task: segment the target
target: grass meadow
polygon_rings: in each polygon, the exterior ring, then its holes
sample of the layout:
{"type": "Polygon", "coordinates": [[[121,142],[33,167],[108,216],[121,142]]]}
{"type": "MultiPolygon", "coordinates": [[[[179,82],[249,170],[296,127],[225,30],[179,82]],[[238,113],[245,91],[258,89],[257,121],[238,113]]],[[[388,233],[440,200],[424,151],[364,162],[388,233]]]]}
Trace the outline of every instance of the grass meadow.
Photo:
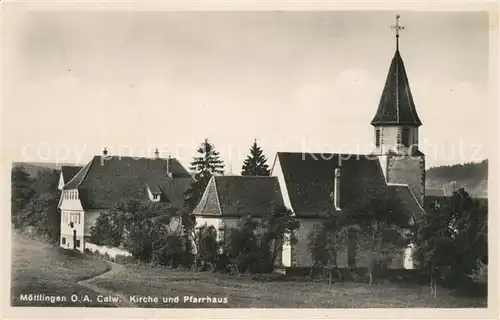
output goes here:
{"type": "Polygon", "coordinates": [[[158,303],[136,300],[126,306],[158,308],[171,307],[188,308],[192,307],[259,308],[386,308],[427,307],[448,308],[487,307],[486,299],[455,296],[447,289],[439,289],[437,299],[431,297],[427,286],[387,283],[370,286],[365,283],[334,283],[330,289],[328,284],[303,280],[267,282],[254,280],[249,276],[237,276],[207,272],[193,272],[136,264],[116,265],[94,257],[57,248],[26,237],[22,235],[13,234],[12,260],[12,295],[11,300],[13,306],[65,306],[110,307],[115,305],[108,303],[97,303],[95,290],[77,283],[81,280],[88,279],[87,283],[103,292],[111,293],[124,297],[134,296],[139,297],[158,298],[158,303]],[[57,303],[20,301],[21,294],[37,294],[67,296],[69,301],[57,303]],[[195,303],[194,299],[185,302],[183,297],[227,299],[227,303],[195,303]],[[93,302],[70,302],[69,297],[73,294],[80,296],[88,295],[93,302]],[[180,300],[163,302],[163,297],[174,299],[177,295],[180,300]],[[113,272],[105,272],[111,268],[113,272]]]}
{"type": "Polygon", "coordinates": [[[427,286],[397,284],[390,283],[380,284],[370,286],[364,283],[334,283],[331,288],[325,283],[298,281],[265,282],[253,280],[247,276],[233,276],[208,272],[194,272],[151,267],[142,265],[126,265],[124,269],[109,278],[99,280],[91,283],[109,290],[119,292],[126,296],[136,295],[166,297],[180,296],[180,303],[137,303],[141,307],[202,307],[283,308],[402,308],[409,307],[422,308],[426,307],[447,308],[486,307],[488,302],[484,299],[455,296],[449,290],[439,289],[437,299],[431,297],[427,286]],[[227,298],[227,304],[199,304],[187,302],[183,303],[183,296],[227,298]]]}
{"type": "Polygon", "coordinates": [[[105,272],[109,269],[109,264],[105,261],[50,245],[13,232],[12,237],[11,296],[11,306],[86,306],[90,307],[111,306],[111,304],[97,303],[95,292],[77,284],[77,282],[105,272]],[[59,297],[66,297],[66,302],[58,301],[52,303],[48,301],[22,301],[20,296],[29,294],[59,297]],[[74,293],[79,297],[79,301],[71,303],[71,297],[74,293]],[[83,301],[86,294],[91,301],[83,301]]]}

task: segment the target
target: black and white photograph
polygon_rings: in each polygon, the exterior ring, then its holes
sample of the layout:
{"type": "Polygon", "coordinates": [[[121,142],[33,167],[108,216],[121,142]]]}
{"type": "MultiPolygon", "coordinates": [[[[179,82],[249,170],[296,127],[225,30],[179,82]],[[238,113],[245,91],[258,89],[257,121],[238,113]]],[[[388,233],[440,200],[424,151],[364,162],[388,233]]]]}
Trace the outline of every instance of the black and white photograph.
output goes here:
{"type": "Polygon", "coordinates": [[[73,10],[23,9],[12,4],[3,7],[2,40],[2,161],[5,185],[10,171],[10,215],[4,212],[3,265],[8,268],[9,298],[3,297],[11,312],[32,307],[59,308],[203,309],[207,308],[324,309],[411,308],[484,309],[493,307],[487,269],[494,249],[488,239],[489,199],[497,197],[488,181],[498,153],[498,106],[492,106],[492,12],[484,11],[344,10],[133,10],[73,10]]]}

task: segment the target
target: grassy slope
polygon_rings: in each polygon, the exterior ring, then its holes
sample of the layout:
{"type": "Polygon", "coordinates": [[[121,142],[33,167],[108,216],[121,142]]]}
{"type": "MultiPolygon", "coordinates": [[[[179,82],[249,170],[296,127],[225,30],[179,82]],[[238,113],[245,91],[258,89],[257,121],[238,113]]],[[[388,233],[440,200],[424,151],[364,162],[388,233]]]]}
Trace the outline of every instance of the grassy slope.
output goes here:
{"type": "Polygon", "coordinates": [[[110,277],[105,277],[92,283],[109,290],[117,291],[125,295],[168,296],[173,297],[179,295],[182,303],[183,296],[193,295],[199,297],[211,296],[228,298],[228,304],[217,305],[213,304],[154,304],[148,303],[138,304],[142,307],[236,307],[259,308],[279,307],[284,308],[328,308],[411,307],[486,307],[486,300],[452,296],[448,290],[441,289],[437,299],[430,298],[428,286],[381,284],[370,287],[366,284],[358,283],[344,283],[334,284],[330,290],[327,284],[308,282],[262,282],[240,277],[216,274],[208,272],[198,273],[137,265],[127,265],[125,270],[110,277]]]}
{"type": "MultiPolygon", "coordinates": [[[[228,304],[192,304],[188,303],[170,304],[138,304],[139,307],[278,307],[286,308],[299,307],[347,308],[364,307],[486,307],[486,300],[451,296],[449,291],[441,289],[436,301],[429,296],[427,287],[390,284],[375,285],[370,288],[367,284],[353,283],[334,284],[331,290],[326,284],[309,282],[260,282],[243,277],[215,274],[208,272],[199,273],[161,268],[153,268],[142,265],[126,265],[121,272],[113,273],[106,273],[101,277],[90,282],[101,288],[120,293],[126,296],[141,295],[165,297],[186,296],[207,297],[228,298],[228,304]]],[[[108,268],[108,264],[101,260],[57,248],[14,234],[13,239],[12,288],[12,305],[21,306],[49,305],[55,307],[59,304],[21,302],[18,295],[25,293],[69,296],[74,293],[81,295],[88,294],[93,303],[72,303],[68,301],[61,305],[70,306],[113,306],[109,304],[96,303],[96,294],[78,285],[77,281],[102,273],[108,268]]]]}
{"type": "Polygon", "coordinates": [[[26,236],[13,233],[11,288],[11,304],[14,306],[40,306],[44,305],[53,306],[61,305],[74,306],[111,306],[102,303],[96,304],[96,294],[76,284],[77,281],[81,280],[106,271],[109,267],[105,261],[99,260],[85,256],[81,254],[51,246],[28,238],[26,236]],[[68,298],[68,302],[51,304],[50,302],[40,302],[36,303],[32,302],[20,301],[20,294],[31,294],[39,294],[65,296],[68,298]],[[69,298],[74,293],[81,296],[88,294],[93,303],[72,303],[69,298]]]}

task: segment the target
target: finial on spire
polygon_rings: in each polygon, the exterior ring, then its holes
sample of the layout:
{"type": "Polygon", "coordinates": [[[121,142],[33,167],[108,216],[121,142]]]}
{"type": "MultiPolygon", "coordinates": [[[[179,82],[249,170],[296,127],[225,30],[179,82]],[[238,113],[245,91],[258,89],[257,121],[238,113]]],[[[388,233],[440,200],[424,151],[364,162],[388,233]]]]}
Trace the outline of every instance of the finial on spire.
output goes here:
{"type": "Polygon", "coordinates": [[[404,30],[404,26],[400,25],[399,22],[400,15],[398,13],[396,16],[396,23],[393,27],[392,25],[391,28],[395,29],[396,33],[396,50],[399,50],[399,32],[400,30],[404,30]]]}

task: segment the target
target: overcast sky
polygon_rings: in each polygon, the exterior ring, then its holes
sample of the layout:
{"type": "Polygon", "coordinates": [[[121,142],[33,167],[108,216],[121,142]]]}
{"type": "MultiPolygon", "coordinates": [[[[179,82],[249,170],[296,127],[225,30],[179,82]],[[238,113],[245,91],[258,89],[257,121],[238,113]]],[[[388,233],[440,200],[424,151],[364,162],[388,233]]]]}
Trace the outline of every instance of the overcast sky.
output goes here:
{"type": "MultiPolygon", "coordinates": [[[[377,108],[389,65],[395,51],[394,12],[60,12],[53,11],[24,14],[4,22],[4,72],[10,76],[4,84],[4,114],[9,116],[6,126],[11,130],[11,149],[15,160],[38,161],[86,162],[106,145],[111,154],[151,156],[154,148],[178,158],[187,167],[198,145],[205,137],[213,142],[229,168],[238,174],[252,140],[256,137],[271,161],[276,151],[370,152],[372,148],[373,130],[370,124],[377,108]]],[[[478,160],[487,157],[488,126],[481,123],[488,117],[488,16],[483,13],[425,13],[399,12],[405,29],[400,36],[400,52],[404,60],[417,110],[423,124],[420,130],[421,149],[426,153],[428,166],[478,160]]]]}

